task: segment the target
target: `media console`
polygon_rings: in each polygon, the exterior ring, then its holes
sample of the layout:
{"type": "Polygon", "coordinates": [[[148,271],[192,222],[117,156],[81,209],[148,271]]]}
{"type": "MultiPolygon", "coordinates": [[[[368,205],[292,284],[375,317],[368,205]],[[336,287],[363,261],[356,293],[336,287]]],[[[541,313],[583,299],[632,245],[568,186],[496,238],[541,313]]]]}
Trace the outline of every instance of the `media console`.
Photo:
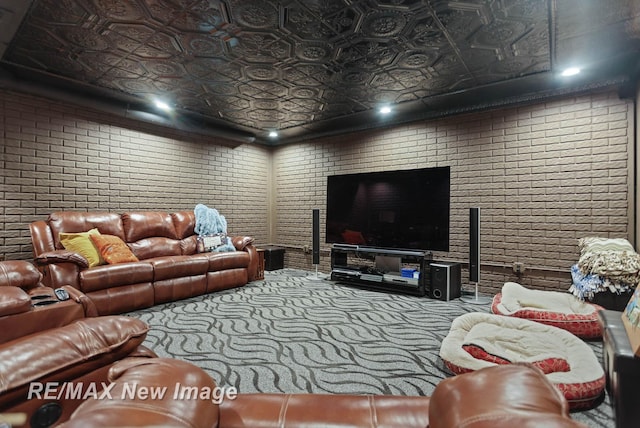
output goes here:
{"type": "Polygon", "coordinates": [[[428,271],[432,258],[432,254],[418,251],[386,249],[343,244],[335,244],[331,250],[331,280],[365,288],[423,296],[427,294],[428,286],[428,271]],[[405,263],[415,265],[417,269],[417,277],[404,277],[400,275],[400,266],[405,263]],[[375,258],[375,265],[370,261],[375,258]]]}

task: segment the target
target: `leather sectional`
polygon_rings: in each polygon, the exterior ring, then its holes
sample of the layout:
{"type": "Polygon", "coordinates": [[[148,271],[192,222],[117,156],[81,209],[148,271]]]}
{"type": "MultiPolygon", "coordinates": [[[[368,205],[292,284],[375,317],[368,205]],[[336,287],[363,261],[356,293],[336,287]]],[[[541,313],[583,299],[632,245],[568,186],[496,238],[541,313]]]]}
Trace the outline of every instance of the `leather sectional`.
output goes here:
{"type": "Polygon", "coordinates": [[[422,428],[487,427],[586,427],[570,418],[568,403],[542,372],[530,365],[501,365],[446,379],[437,385],[431,397],[379,395],[245,393],[225,394],[223,400],[213,399],[217,384],[207,373],[193,364],[173,359],[160,358],[142,345],[149,328],[143,321],[123,315],[95,316],[95,308],[81,291],[68,287],[69,299],[59,301],[41,281],[42,275],[27,261],[0,262],[0,329],[5,330],[17,329],[18,333],[3,336],[0,345],[0,420],[11,423],[13,427],[38,427],[61,426],[68,427],[127,426],[267,428],[384,427],[422,428]],[[191,390],[187,395],[175,394],[178,386],[191,390]],[[164,389],[166,393],[153,396],[150,391],[164,389]],[[43,300],[51,303],[38,306],[43,300]]]}
{"type": "Polygon", "coordinates": [[[252,393],[222,394],[222,399],[212,399],[217,386],[214,379],[197,366],[180,360],[155,357],[140,345],[147,332],[145,324],[134,318],[118,315],[82,319],[65,326],[41,332],[0,345],[0,414],[23,415],[23,421],[12,426],[55,426],[60,423],[65,427],[140,427],[144,426],[222,428],[324,428],[328,427],[377,428],[441,428],[586,427],[570,418],[568,404],[562,395],[546,378],[542,372],[530,365],[500,365],[446,379],[437,385],[431,397],[417,396],[252,393]],[[189,388],[190,394],[175,393],[184,387],[189,388]]]}
{"type": "Polygon", "coordinates": [[[132,212],[120,214],[105,212],[84,212],[66,211],[51,213],[47,219],[30,223],[30,229],[35,263],[43,276],[43,284],[52,288],[68,285],[84,293],[93,303],[99,315],[118,314],[189,297],[244,285],[256,277],[258,265],[258,256],[251,237],[233,237],[232,242],[237,251],[197,253],[197,236],[194,231],[195,215],[190,210],[173,213],[161,212],[132,212]],[[89,267],[88,259],[75,252],[66,250],[60,239],[60,234],[87,232],[96,228],[100,233],[117,237],[123,240],[139,261],[111,264],[105,264],[89,267]]]}

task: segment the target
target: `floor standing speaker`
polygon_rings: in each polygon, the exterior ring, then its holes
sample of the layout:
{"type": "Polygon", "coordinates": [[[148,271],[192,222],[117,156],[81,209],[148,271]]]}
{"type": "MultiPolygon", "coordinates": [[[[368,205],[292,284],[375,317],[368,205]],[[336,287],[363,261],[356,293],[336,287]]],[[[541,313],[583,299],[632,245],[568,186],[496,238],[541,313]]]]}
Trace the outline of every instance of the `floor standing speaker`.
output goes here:
{"type": "Polygon", "coordinates": [[[461,267],[460,263],[450,262],[435,262],[430,264],[431,284],[431,297],[438,300],[447,301],[461,296],[461,267]]]}
{"type": "Polygon", "coordinates": [[[474,283],[478,283],[480,279],[480,207],[470,207],[469,224],[469,282],[474,283]]]}
{"type": "Polygon", "coordinates": [[[313,229],[312,248],[312,263],[317,266],[320,262],[320,228],[319,209],[313,209],[312,221],[313,225],[312,224],[313,229]]]}

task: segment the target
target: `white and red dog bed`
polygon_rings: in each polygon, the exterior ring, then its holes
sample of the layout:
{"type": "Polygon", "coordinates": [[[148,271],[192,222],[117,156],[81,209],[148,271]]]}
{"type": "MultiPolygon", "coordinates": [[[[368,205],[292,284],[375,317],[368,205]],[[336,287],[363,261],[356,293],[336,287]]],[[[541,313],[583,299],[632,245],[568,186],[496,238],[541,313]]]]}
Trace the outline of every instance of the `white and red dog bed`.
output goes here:
{"type": "Polygon", "coordinates": [[[518,362],[527,362],[541,369],[552,383],[562,392],[568,401],[571,409],[584,409],[592,407],[603,394],[605,386],[605,374],[592,349],[584,342],[573,334],[559,328],[524,319],[485,313],[468,313],[455,319],[448,334],[442,342],[440,356],[448,368],[455,374],[460,374],[499,364],[506,364],[518,362]]]}
{"type": "Polygon", "coordinates": [[[598,311],[604,309],[598,305],[582,301],[569,293],[528,289],[517,283],[507,281],[502,288],[502,292],[494,296],[492,304],[491,311],[495,314],[527,319],[564,329],[579,337],[586,339],[597,339],[602,337],[602,330],[598,320],[598,311]]]}

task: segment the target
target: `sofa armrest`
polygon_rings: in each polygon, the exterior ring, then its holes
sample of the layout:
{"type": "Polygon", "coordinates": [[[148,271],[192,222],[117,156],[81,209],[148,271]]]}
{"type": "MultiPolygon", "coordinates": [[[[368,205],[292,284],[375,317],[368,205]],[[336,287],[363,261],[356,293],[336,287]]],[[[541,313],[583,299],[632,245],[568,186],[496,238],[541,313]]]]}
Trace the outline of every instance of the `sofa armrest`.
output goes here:
{"type": "Polygon", "coordinates": [[[463,426],[470,428],[536,428],[540,427],[559,428],[586,428],[584,425],[570,418],[568,403],[562,394],[546,377],[539,369],[527,364],[509,364],[489,367],[469,373],[448,378],[440,382],[436,387],[431,398],[429,413],[429,428],[446,428],[463,426]]]}
{"type": "Polygon", "coordinates": [[[250,257],[250,260],[248,268],[248,281],[250,282],[256,279],[258,274],[258,265],[259,263],[257,250],[253,244],[255,239],[251,237],[242,236],[238,236],[231,239],[235,248],[239,251],[244,251],[248,253],[250,257]]]}
{"type": "Polygon", "coordinates": [[[80,304],[81,304],[84,310],[85,317],[97,317],[99,314],[95,305],[92,300],[87,297],[83,292],[71,286],[66,285],[61,287],[67,291],[71,299],[80,304]]]}
{"type": "Polygon", "coordinates": [[[113,384],[109,391],[111,399],[89,399],[77,408],[68,421],[60,426],[65,428],[76,427],[109,426],[142,426],[208,428],[218,426],[218,404],[213,400],[206,397],[207,391],[216,392],[216,384],[203,370],[192,364],[179,360],[162,358],[146,359],[129,358],[113,365],[109,372],[109,379],[113,384]],[[156,397],[127,393],[134,384],[137,390],[157,391],[156,397]],[[188,392],[180,396],[180,389],[176,397],[176,388],[181,388],[188,392]]]}
{"type": "Polygon", "coordinates": [[[44,266],[52,264],[65,263],[72,263],[83,269],[89,268],[89,263],[86,258],[78,253],[66,250],[56,250],[43,253],[34,258],[35,263],[40,266],[44,266]]]}

